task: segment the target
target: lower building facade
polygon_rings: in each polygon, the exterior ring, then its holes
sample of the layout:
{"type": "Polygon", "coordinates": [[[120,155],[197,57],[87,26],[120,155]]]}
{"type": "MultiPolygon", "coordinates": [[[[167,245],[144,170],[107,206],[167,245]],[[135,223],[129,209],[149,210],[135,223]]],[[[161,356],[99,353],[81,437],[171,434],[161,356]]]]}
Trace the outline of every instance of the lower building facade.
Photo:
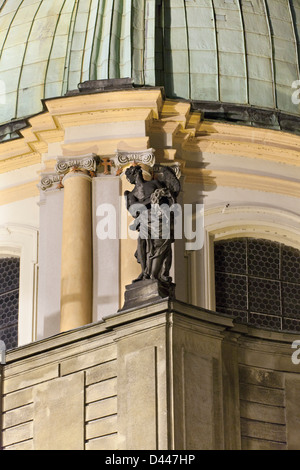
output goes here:
{"type": "Polygon", "coordinates": [[[6,450],[272,450],[299,450],[300,434],[300,365],[297,360],[297,337],[294,333],[268,331],[235,322],[232,317],[192,306],[175,300],[171,301],[167,299],[141,307],[118,312],[105,318],[101,321],[78,328],[8,351],[6,355],[6,363],[1,365],[1,404],[2,448],[6,450]]]}

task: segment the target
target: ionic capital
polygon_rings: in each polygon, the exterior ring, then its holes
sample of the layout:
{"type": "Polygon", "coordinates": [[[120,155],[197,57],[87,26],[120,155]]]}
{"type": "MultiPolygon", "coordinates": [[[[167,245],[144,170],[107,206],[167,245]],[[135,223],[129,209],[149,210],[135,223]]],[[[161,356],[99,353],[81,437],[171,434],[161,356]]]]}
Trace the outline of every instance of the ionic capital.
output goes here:
{"type": "Polygon", "coordinates": [[[128,166],[134,164],[142,166],[145,169],[149,169],[154,166],[155,162],[154,150],[151,148],[146,150],[136,151],[125,151],[117,150],[115,156],[111,158],[119,174],[128,166]]]}
{"type": "Polygon", "coordinates": [[[60,189],[64,187],[63,182],[64,178],[68,175],[76,174],[80,174],[89,177],[95,176],[97,168],[100,158],[95,154],[90,154],[86,155],[73,157],[58,157],[57,162],[55,166],[54,172],[49,173],[41,175],[41,180],[38,186],[42,191],[46,191],[52,189],[60,189]]]}
{"type": "Polygon", "coordinates": [[[81,172],[92,176],[95,174],[99,158],[94,154],[89,154],[83,156],[77,157],[73,157],[63,158],[59,157],[56,164],[55,169],[58,174],[63,176],[70,172],[81,172]]]}
{"type": "Polygon", "coordinates": [[[45,191],[51,188],[56,184],[56,188],[53,189],[58,189],[62,187],[62,176],[57,174],[58,173],[50,173],[52,174],[47,174],[43,175],[40,182],[38,186],[42,191],[45,191]]]}

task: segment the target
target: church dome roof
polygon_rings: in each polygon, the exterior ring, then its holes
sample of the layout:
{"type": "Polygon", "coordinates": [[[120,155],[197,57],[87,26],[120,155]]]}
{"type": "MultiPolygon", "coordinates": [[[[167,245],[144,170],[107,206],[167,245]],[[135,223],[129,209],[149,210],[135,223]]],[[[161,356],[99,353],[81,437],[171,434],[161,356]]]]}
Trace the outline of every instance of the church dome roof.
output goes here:
{"type": "Polygon", "coordinates": [[[297,103],[300,73],[299,67],[300,47],[300,4],[299,0],[128,0],[0,0],[0,122],[4,123],[38,113],[44,108],[41,100],[65,95],[68,91],[77,89],[79,83],[91,80],[131,77],[135,85],[164,86],[168,98],[181,98],[203,103],[226,103],[274,110],[300,116],[300,107],[297,103]]]}

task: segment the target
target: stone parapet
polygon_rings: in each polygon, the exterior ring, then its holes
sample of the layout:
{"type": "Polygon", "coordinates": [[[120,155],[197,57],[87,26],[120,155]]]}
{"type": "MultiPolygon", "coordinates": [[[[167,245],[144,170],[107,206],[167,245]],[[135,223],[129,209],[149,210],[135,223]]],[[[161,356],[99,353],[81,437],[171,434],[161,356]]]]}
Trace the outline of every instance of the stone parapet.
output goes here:
{"type": "Polygon", "coordinates": [[[233,318],[167,299],[138,308],[126,310],[105,318],[100,322],[87,325],[6,352],[6,364],[0,365],[2,424],[2,445],[4,449],[65,450],[122,450],[275,449],[298,449],[300,440],[300,409],[297,399],[300,389],[300,365],[293,364],[291,347],[296,335],[252,328],[234,323],[233,318]]]}

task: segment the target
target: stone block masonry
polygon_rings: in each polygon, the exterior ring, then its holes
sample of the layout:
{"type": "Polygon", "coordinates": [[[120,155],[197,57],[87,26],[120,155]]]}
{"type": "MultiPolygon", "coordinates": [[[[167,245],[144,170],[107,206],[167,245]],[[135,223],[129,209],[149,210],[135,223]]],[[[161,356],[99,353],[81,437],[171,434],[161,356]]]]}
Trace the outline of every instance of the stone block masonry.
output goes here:
{"type": "Polygon", "coordinates": [[[300,414],[297,399],[300,388],[300,369],[291,361],[291,345],[295,338],[292,334],[262,330],[235,324],[232,318],[176,301],[164,300],[106,317],[103,321],[75,329],[8,351],[5,364],[0,365],[2,449],[7,450],[130,450],[299,449],[300,435],[300,414]]]}

